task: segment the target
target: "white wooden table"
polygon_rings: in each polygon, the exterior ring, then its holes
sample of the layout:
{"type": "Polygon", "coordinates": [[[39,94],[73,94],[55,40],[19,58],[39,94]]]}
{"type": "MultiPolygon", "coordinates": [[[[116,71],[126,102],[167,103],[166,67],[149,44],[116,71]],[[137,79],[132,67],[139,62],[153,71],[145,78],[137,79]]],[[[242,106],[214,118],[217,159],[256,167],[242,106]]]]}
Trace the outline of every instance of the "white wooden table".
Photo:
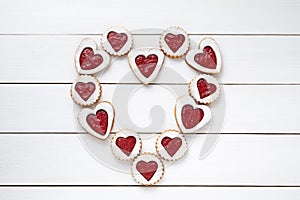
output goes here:
{"type": "MultiPolygon", "coordinates": [[[[0,199],[97,199],[110,196],[114,196],[124,199],[140,198],[149,199],[165,197],[184,198],[188,196],[201,199],[300,199],[300,18],[300,1],[295,0],[209,1],[195,0],[179,2],[170,0],[145,2],[112,0],[108,1],[78,1],[56,0],[46,1],[30,0],[26,1],[4,0],[0,2],[0,173],[0,199]],[[226,116],[220,140],[211,154],[203,160],[199,160],[199,149],[196,144],[192,145],[185,159],[169,166],[164,178],[157,186],[150,188],[142,188],[133,181],[130,175],[109,169],[93,159],[81,144],[74,121],[73,103],[69,95],[70,85],[77,75],[73,63],[74,52],[79,42],[87,36],[99,41],[101,33],[111,25],[124,25],[130,30],[146,28],[157,28],[161,29],[174,25],[183,26],[190,34],[191,39],[198,42],[206,36],[214,37],[220,46],[224,60],[224,68],[220,77],[226,97],[226,116]]],[[[128,66],[108,69],[101,79],[104,88],[103,99],[110,99],[119,79],[130,70],[128,66]]],[[[159,37],[159,32],[133,32],[135,40],[144,40],[148,37],[159,37]]],[[[191,69],[179,67],[175,69],[188,80],[198,73],[191,69]]],[[[153,92],[161,85],[174,84],[166,81],[163,74],[152,87],[153,92]]],[[[133,109],[133,115],[138,119],[146,120],[145,114],[137,109],[133,109]]],[[[174,83],[176,87],[186,87],[181,83],[174,83]]],[[[197,134],[201,141],[203,134],[197,134]]],[[[159,130],[148,130],[153,133],[159,130]]]]}

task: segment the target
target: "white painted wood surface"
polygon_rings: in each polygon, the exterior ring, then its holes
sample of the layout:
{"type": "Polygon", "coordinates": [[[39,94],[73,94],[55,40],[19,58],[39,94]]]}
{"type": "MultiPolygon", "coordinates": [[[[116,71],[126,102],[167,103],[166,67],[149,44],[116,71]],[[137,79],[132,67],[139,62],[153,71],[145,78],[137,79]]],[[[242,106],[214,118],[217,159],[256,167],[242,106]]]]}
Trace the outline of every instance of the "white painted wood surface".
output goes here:
{"type": "MultiPolygon", "coordinates": [[[[114,194],[124,198],[133,194],[139,198],[177,197],[196,196],[203,199],[299,199],[300,183],[300,127],[299,123],[300,115],[300,56],[300,2],[296,0],[255,1],[213,1],[193,0],[186,4],[167,0],[148,3],[137,1],[73,1],[61,0],[41,1],[35,0],[21,1],[12,0],[0,2],[0,144],[0,199],[75,199],[107,197],[114,194]],[[74,106],[69,94],[70,84],[77,75],[73,62],[75,48],[83,38],[90,37],[99,41],[101,32],[113,25],[125,25],[130,31],[146,28],[157,28],[150,31],[133,31],[137,43],[159,37],[159,29],[174,25],[183,26],[191,35],[194,45],[206,36],[214,37],[219,44],[224,60],[224,69],[218,81],[223,84],[226,112],[223,133],[215,148],[209,156],[203,160],[199,160],[200,148],[205,136],[200,134],[189,150],[186,158],[168,167],[163,181],[155,188],[138,188],[129,174],[123,173],[107,168],[92,158],[80,142],[74,120],[74,106]]],[[[184,65],[180,65],[175,61],[167,60],[165,64],[183,77],[184,81],[174,81],[168,78],[166,68],[149,91],[140,91],[135,97],[135,101],[140,101],[151,92],[158,97],[162,84],[171,83],[170,87],[176,90],[183,90],[190,79],[197,73],[184,65]]],[[[130,71],[127,65],[117,65],[125,60],[119,59],[113,62],[118,67],[111,67],[100,77],[104,87],[103,99],[111,99],[115,88],[121,77],[130,71]]],[[[147,125],[149,119],[139,110],[130,106],[133,121],[147,125]]],[[[172,96],[160,103],[170,111],[176,97],[172,96]]],[[[166,127],[174,128],[173,115],[168,115],[166,127]]],[[[127,83],[138,83],[136,79],[132,76],[127,83]]],[[[136,85],[126,84],[122,87],[135,87],[136,85]]],[[[153,102],[148,100],[150,108],[153,102]]]]}
{"type": "Polygon", "coordinates": [[[78,1],[67,1],[55,0],[43,2],[35,0],[31,0],[24,2],[20,2],[16,0],[2,1],[0,5],[0,17],[2,26],[0,33],[8,34],[21,33],[56,34],[59,33],[67,34],[90,33],[100,34],[108,27],[116,24],[125,25],[131,30],[142,27],[147,28],[156,28],[167,27],[171,25],[176,25],[185,27],[191,33],[218,33],[241,34],[273,33],[278,34],[300,34],[299,19],[299,1],[295,0],[278,0],[274,1],[270,0],[263,1],[257,0],[246,2],[236,0],[222,1],[216,1],[192,0],[188,2],[175,2],[171,0],[162,1],[158,0],[152,1],[148,3],[136,1],[122,1],[118,0],[106,1],[100,1],[90,0],[86,2],[78,1]]]}
{"type": "MultiPolygon", "coordinates": [[[[278,86],[270,85],[225,85],[224,90],[220,98],[219,102],[225,101],[225,119],[222,133],[300,133],[300,128],[299,124],[300,116],[300,106],[295,106],[300,100],[300,85],[282,85],[278,86]]],[[[5,111],[0,113],[0,132],[53,132],[60,133],[81,131],[76,126],[75,120],[77,107],[73,102],[69,94],[70,84],[48,85],[35,84],[27,85],[4,84],[0,86],[2,94],[0,101],[0,110],[5,111]]],[[[168,85],[172,90],[168,90],[158,85],[153,85],[147,88],[134,85],[117,85],[122,89],[129,88],[132,92],[133,96],[129,101],[129,115],[133,122],[141,126],[146,126],[151,123],[150,118],[150,109],[157,104],[163,107],[166,113],[166,122],[165,129],[173,129],[177,127],[173,113],[176,100],[176,98],[170,91],[175,90],[183,91],[182,95],[187,94],[187,85],[168,85]],[[152,99],[144,104],[145,98],[152,99]],[[138,92],[134,93],[135,88],[140,88],[138,92]],[[162,99],[162,92],[165,93],[162,99]]],[[[103,93],[101,100],[113,101],[112,100],[116,85],[109,85],[105,84],[103,87],[103,93]]],[[[115,124],[113,131],[124,128],[131,128],[129,127],[119,127],[115,124]]],[[[146,131],[149,132],[154,132],[163,131],[160,129],[146,131]]],[[[123,117],[118,114],[116,109],[116,117],[123,117]]],[[[119,100],[126,102],[126,99],[119,100]]]]}
{"type": "MultiPolygon", "coordinates": [[[[189,135],[189,141],[194,141],[190,146],[187,154],[182,160],[178,161],[167,167],[164,177],[158,185],[250,185],[254,186],[261,185],[276,186],[280,185],[291,186],[296,186],[300,185],[300,175],[299,171],[300,165],[299,149],[300,141],[299,136],[289,135],[272,136],[264,135],[222,135],[214,150],[207,158],[200,160],[199,155],[202,144],[206,135],[199,135],[193,140],[189,135]]],[[[1,185],[136,185],[129,173],[125,172],[120,172],[105,166],[98,162],[89,155],[82,145],[77,134],[64,134],[60,135],[54,134],[22,134],[16,135],[8,134],[4,134],[0,136],[0,144],[1,152],[6,152],[1,155],[1,162],[0,181],[1,185]]],[[[153,151],[155,147],[150,145],[155,141],[155,136],[145,140],[144,151],[153,151]]],[[[99,142],[99,151],[103,151],[110,147],[106,142],[99,142]]],[[[130,163],[122,162],[115,159],[115,163],[111,166],[115,167],[120,164],[130,167],[130,163]]]]}
{"type": "MultiPolygon", "coordinates": [[[[211,35],[216,40],[220,46],[224,62],[224,67],[220,76],[222,83],[227,84],[233,83],[238,84],[244,83],[249,84],[277,84],[282,83],[287,84],[300,83],[300,62],[299,58],[300,50],[300,36],[239,36],[219,36],[211,35]]],[[[90,37],[100,44],[100,36],[78,35],[12,35],[0,36],[0,42],[1,62],[0,69],[6,73],[0,73],[0,82],[5,83],[31,83],[35,82],[40,83],[71,83],[77,76],[74,64],[74,54],[78,45],[83,38],[90,37]]],[[[185,78],[187,82],[198,73],[186,65],[184,61],[180,62],[166,58],[164,66],[155,83],[178,83],[167,78],[165,67],[169,67],[173,69],[185,78]]],[[[130,67],[124,64],[124,59],[114,60],[115,65],[109,68],[101,77],[101,82],[106,83],[118,83],[123,76],[130,71],[130,67]]],[[[156,44],[158,46],[159,35],[134,35],[135,46],[139,47],[141,43],[145,46],[156,44]]],[[[191,35],[191,39],[195,48],[202,38],[207,36],[191,35]]],[[[131,83],[139,83],[139,81],[132,75],[131,83]]]]}
{"type": "Polygon", "coordinates": [[[39,199],[48,200],[63,200],[67,199],[78,200],[86,199],[95,200],[101,198],[135,199],[142,199],[146,200],[159,199],[166,199],[172,197],[179,199],[190,197],[213,200],[227,199],[236,200],[244,199],[245,200],[254,200],[252,199],[261,200],[269,199],[276,200],[297,200],[300,194],[300,190],[296,188],[240,188],[228,187],[224,188],[206,187],[167,187],[143,188],[143,189],[136,187],[66,187],[41,187],[43,188],[35,187],[7,187],[0,189],[0,198],[9,200],[22,199],[41,200],[39,199]]]}

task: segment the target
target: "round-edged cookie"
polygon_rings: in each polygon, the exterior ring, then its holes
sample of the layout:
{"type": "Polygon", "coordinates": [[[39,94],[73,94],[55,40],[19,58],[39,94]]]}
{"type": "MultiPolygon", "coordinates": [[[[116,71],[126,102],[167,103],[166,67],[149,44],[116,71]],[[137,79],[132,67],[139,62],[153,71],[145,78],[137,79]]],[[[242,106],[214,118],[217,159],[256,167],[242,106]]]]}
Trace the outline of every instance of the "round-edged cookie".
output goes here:
{"type": "Polygon", "coordinates": [[[210,121],[212,115],[209,107],[205,105],[201,104],[201,105],[195,103],[194,99],[191,97],[186,95],[179,98],[178,99],[175,105],[175,118],[179,129],[184,133],[193,133],[199,130],[200,129],[210,121]]]}
{"type": "Polygon", "coordinates": [[[158,154],[162,159],[170,161],[174,161],[179,159],[183,157],[188,149],[188,145],[186,139],[183,134],[178,131],[174,130],[166,130],[159,134],[156,141],[156,150],[158,154]]]}
{"type": "Polygon", "coordinates": [[[75,53],[75,65],[78,73],[81,74],[94,74],[104,69],[109,66],[110,62],[110,58],[109,54],[104,51],[99,49],[97,44],[93,39],[87,38],[82,40],[77,49],[75,53]]]}
{"type": "Polygon", "coordinates": [[[211,38],[204,38],[199,44],[199,49],[193,49],[188,51],[185,58],[187,64],[196,70],[205,73],[211,74],[215,74],[220,72],[222,67],[222,59],[219,47],[215,40],[211,38]]]}
{"type": "Polygon", "coordinates": [[[135,181],[142,185],[149,186],[153,185],[160,181],[162,178],[164,174],[164,165],[160,158],[154,154],[150,153],[142,153],[132,161],[131,173],[135,181]]]}
{"type": "Polygon", "coordinates": [[[126,29],[122,27],[118,26],[114,26],[105,31],[103,34],[101,42],[103,49],[111,55],[117,56],[121,56],[127,54],[130,50],[132,48],[133,42],[133,38],[130,32],[126,29]]]}
{"type": "Polygon", "coordinates": [[[189,85],[189,94],[194,98],[196,102],[206,104],[211,103],[217,99],[219,95],[220,91],[220,87],[217,80],[212,76],[203,74],[202,74],[193,78],[189,85]]]}
{"type": "Polygon", "coordinates": [[[139,155],[142,149],[142,141],[140,137],[137,132],[134,131],[129,129],[122,129],[124,130],[120,130],[112,137],[111,144],[110,142],[112,152],[117,159],[122,160],[132,160],[139,155]]]}
{"type": "Polygon", "coordinates": [[[101,101],[94,109],[86,108],[82,109],[79,113],[77,117],[79,123],[82,127],[85,130],[90,134],[100,139],[104,140],[107,138],[113,127],[114,122],[115,112],[113,106],[110,102],[106,101],[101,101]]]}
{"type": "Polygon", "coordinates": [[[160,49],[156,48],[148,47],[144,47],[146,48],[139,48],[131,50],[128,55],[128,61],[131,68],[136,77],[144,84],[148,84],[156,79],[162,67],[164,59],[164,55],[162,51],[160,49]]]}
{"type": "Polygon", "coordinates": [[[97,79],[91,76],[87,75],[81,75],[74,81],[71,87],[71,96],[75,103],[82,106],[89,106],[94,104],[100,99],[102,91],[101,86],[97,79]]]}
{"type": "Polygon", "coordinates": [[[172,58],[177,58],[182,56],[185,55],[189,48],[190,44],[189,38],[188,35],[185,30],[179,27],[177,27],[173,26],[166,29],[165,29],[160,38],[160,47],[164,53],[168,56],[172,58]]]}

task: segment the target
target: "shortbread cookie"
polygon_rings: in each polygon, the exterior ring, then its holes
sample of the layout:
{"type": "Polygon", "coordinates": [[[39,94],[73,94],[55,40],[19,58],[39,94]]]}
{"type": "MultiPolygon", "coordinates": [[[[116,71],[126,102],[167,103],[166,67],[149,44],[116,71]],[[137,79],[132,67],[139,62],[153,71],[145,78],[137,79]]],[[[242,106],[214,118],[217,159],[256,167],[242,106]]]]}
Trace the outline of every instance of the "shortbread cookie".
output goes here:
{"type": "Polygon", "coordinates": [[[144,153],[135,158],[132,164],[131,173],[133,177],[138,183],[142,185],[149,186],[153,185],[160,181],[163,176],[164,172],[164,166],[162,161],[155,154],[149,153],[144,153]]]}
{"type": "Polygon", "coordinates": [[[132,160],[139,155],[142,149],[142,141],[139,135],[135,131],[127,129],[125,129],[117,132],[113,137],[111,141],[111,149],[115,157],[121,160],[132,160]]]}
{"type": "Polygon", "coordinates": [[[114,109],[111,103],[106,101],[101,101],[94,109],[86,108],[82,109],[78,115],[78,120],[83,129],[84,129],[89,133],[94,136],[100,139],[104,140],[107,138],[113,127],[115,114],[114,109]]]}
{"type": "Polygon", "coordinates": [[[217,81],[213,76],[202,74],[192,79],[191,83],[189,85],[189,92],[192,97],[199,103],[203,103],[206,104],[210,103],[214,101],[218,98],[220,91],[220,87],[217,81]]]}
{"type": "Polygon", "coordinates": [[[131,50],[128,55],[128,59],[130,66],[132,70],[135,75],[142,83],[147,84],[155,80],[163,64],[164,59],[164,55],[162,51],[160,49],[156,48],[140,48],[132,50],[131,50]]]}
{"type": "Polygon", "coordinates": [[[216,41],[211,38],[206,38],[201,41],[199,45],[199,49],[195,49],[188,51],[188,52],[185,59],[187,64],[196,70],[205,73],[211,74],[215,74],[220,72],[222,67],[222,60],[220,51],[216,41]]]}
{"type": "Polygon", "coordinates": [[[82,41],[78,47],[75,54],[75,65],[78,73],[83,74],[94,74],[104,69],[109,66],[110,62],[110,58],[109,54],[104,51],[99,49],[97,44],[94,40],[87,38],[83,40],[82,41]]]}
{"type": "Polygon", "coordinates": [[[160,46],[162,50],[167,56],[175,58],[185,55],[189,48],[190,43],[188,35],[184,29],[177,27],[170,27],[166,29],[165,29],[160,38],[160,46]]]}
{"type": "Polygon", "coordinates": [[[115,26],[113,27],[112,27],[103,33],[102,39],[101,44],[102,42],[102,46],[106,52],[107,52],[111,55],[117,56],[121,56],[127,54],[130,50],[132,48],[133,42],[133,38],[129,31],[123,27],[115,26]]]}
{"type": "Polygon", "coordinates": [[[71,89],[71,96],[75,103],[82,106],[89,106],[97,102],[100,98],[102,90],[101,91],[101,86],[97,79],[91,76],[87,75],[80,75],[73,83],[71,89]]]}

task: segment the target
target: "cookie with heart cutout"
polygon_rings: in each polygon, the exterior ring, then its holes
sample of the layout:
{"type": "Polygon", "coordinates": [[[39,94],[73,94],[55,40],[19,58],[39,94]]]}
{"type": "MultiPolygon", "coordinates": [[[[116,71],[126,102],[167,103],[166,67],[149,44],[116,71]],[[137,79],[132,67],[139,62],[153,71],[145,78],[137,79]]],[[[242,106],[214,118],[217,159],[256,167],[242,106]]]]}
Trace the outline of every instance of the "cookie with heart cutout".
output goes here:
{"type": "Polygon", "coordinates": [[[112,152],[115,157],[120,160],[132,160],[139,155],[142,149],[142,141],[138,133],[132,130],[128,129],[123,129],[125,130],[120,130],[113,136],[110,144],[112,152]]]}
{"type": "Polygon", "coordinates": [[[222,59],[219,47],[215,40],[211,38],[204,38],[199,44],[199,49],[194,49],[187,52],[185,59],[186,63],[193,68],[198,71],[205,73],[211,74],[215,74],[220,72],[222,67],[222,59]]]}
{"type": "Polygon", "coordinates": [[[100,98],[102,92],[101,85],[96,78],[93,77],[88,75],[81,75],[74,81],[72,85],[70,90],[71,96],[75,103],[82,106],[89,106],[95,104],[100,98]]]}
{"type": "Polygon", "coordinates": [[[157,48],[153,48],[149,47],[150,48],[141,48],[135,49],[130,51],[128,55],[128,61],[131,68],[136,77],[144,84],[148,84],[155,80],[157,77],[162,67],[164,59],[164,55],[162,51],[161,50],[157,48]]]}
{"type": "Polygon", "coordinates": [[[106,101],[101,101],[94,109],[86,108],[82,109],[79,113],[77,117],[79,123],[82,127],[85,130],[90,134],[102,140],[104,140],[107,138],[113,127],[114,122],[115,112],[113,106],[110,102],[106,101]]]}
{"type": "Polygon", "coordinates": [[[162,178],[164,174],[164,165],[162,161],[159,157],[154,154],[146,152],[141,154],[133,160],[131,169],[131,173],[135,181],[142,185],[149,186],[153,185],[159,182],[162,178]]]}
{"type": "Polygon", "coordinates": [[[179,129],[184,133],[193,133],[199,130],[200,129],[210,121],[212,116],[210,108],[208,107],[209,106],[196,104],[193,98],[189,96],[181,96],[177,101],[175,105],[175,118],[179,129]]]}
{"type": "Polygon", "coordinates": [[[220,91],[220,87],[217,80],[212,76],[203,74],[202,74],[193,78],[189,85],[188,89],[190,96],[194,98],[196,102],[206,104],[212,103],[214,101],[219,97],[220,91]]]}
{"type": "Polygon", "coordinates": [[[132,48],[133,42],[133,38],[130,32],[126,29],[122,27],[116,26],[110,28],[104,32],[102,38],[101,43],[104,50],[111,55],[117,56],[121,56],[127,54],[130,50],[132,48]]]}
{"type": "Polygon", "coordinates": [[[82,40],[75,53],[75,65],[78,73],[81,74],[94,74],[104,69],[109,66],[110,62],[110,58],[109,54],[104,51],[99,49],[97,43],[93,40],[89,38],[87,38],[82,40]]]}
{"type": "Polygon", "coordinates": [[[159,156],[163,159],[169,161],[174,161],[179,159],[183,157],[188,149],[188,145],[186,139],[183,134],[176,130],[166,130],[161,133],[158,136],[156,140],[156,150],[159,156]]]}
{"type": "Polygon", "coordinates": [[[172,58],[177,58],[182,56],[185,55],[189,48],[190,44],[190,43],[188,35],[185,30],[179,27],[170,27],[166,29],[165,29],[160,38],[160,47],[164,53],[168,56],[172,58]]]}

